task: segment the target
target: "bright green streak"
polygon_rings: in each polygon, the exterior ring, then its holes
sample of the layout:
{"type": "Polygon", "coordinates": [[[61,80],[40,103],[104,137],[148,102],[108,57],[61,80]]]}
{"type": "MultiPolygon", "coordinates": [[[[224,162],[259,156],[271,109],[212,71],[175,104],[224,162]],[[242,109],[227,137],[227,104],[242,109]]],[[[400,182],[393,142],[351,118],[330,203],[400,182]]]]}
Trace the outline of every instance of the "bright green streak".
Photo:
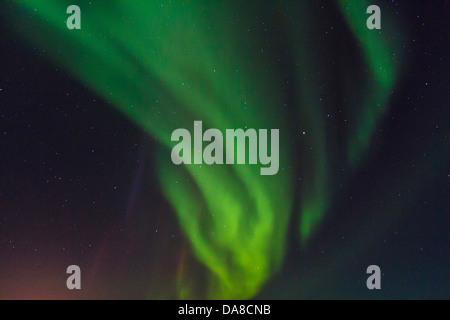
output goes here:
{"type": "MultiPolygon", "coordinates": [[[[35,15],[26,27],[26,34],[93,89],[157,139],[164,146],[159,153],[159,172],[163,190],[177,212],[181,225],[190,240],[197,258],[204,263],[211,272],[207,296],[211,298],[248,298],[256,294],[263,283],[279,266],[282,260],[285,237],[292,200],[292,189],[286,164],[290,158],[289,151],[280,147],[280,172],[274,176],[260,176],[259,166],[194,166],[178,167],[171,163],[169,151],[174,144],[169,139],[175,128],[186,128],[193,132],[193,120],[203,120],[204,128],[213,127],[223,131],[227,128],[280,128],[280,141],[285,141],[288,134],[280,104],[281,96],[275,68],[267,66],[266,57],[251,51],[264,46],[226,21],[224,17],[245,15],[231,5],[217,2],[212,6],[207,2],[184,3],[163,1],[120,1],[96,2],[78,1],[82,14],[82,30],[68,30],[65,26],[67,1],[27,1],[20,4],[35,15]]],[[[189,290],[180,283],[180,295],[189,294],[189,290]]],[[[257,28],[249,22],[249,28],[257,28]]]]}
{"type": "MultiPolygon", "coordinates": [[[[82,13],[82,30],[67,30],[66,25],[66,9],[73,1],[51,0],[17,1],[16,13],[20,31],[47,51],[56,62],[63,65],[82,81],[155,138],[161,145],[157,165],[162,190],[175,209],[182,228],[191,242],[193,252],[209,271],[207,298],[248,298],[254,296],[265,282],[279,267],[283,258],[288,223],[294,200],[295,159],[290,141],[295,132],[291,132],[283,102],[282,76],[262,37],[254,36],[262,27],[255,17],[255,7],[246,9],[234,1],[91,1],[77,1],[82,13]],[[228,128],[280,128],[280,170],[276,176],[260,176],[259,165],[176,166],[170,161],[171,133],[177,128],[185,128],[193,132],[193,120],[202,120],[204,129],[217,128],[223,131],[228,128]]],[[[322,90],[309,78],[320,66],[320,59],[309,53],[315,44],[308,37],[318,20],[309,18],[310,7],[304,1],[287,4],[284,9],[299,17],[290,35],[295,54],[300,61],[295,70],[300,78],[298,94],[299,125],[308,133],[305,138],[305,153],[301,163],[304,168],[304,185],[300,191],[301,239],[304,244],[318,226],[326,211],[331,190],[328,181],[331,171],[327,161],[328,143],[324,126],[325,102],[317,102],[322,90]]],[[[384,106],[395,75],[389,49],[380,36],[365,29],[365,6],[361,14],[356,7],[344,8],[348,1],[339,1],[356,37],[360,42],[372,71],[367,84],[368,94],[349,109],[361,112],[349,136],[349,159],[353,164],[366,148],[382,110],[376,104],[384,106]]],[[[179,282],[180,298],[198,297],[197,293],[191,291],[188,277],[179,282]]]]}

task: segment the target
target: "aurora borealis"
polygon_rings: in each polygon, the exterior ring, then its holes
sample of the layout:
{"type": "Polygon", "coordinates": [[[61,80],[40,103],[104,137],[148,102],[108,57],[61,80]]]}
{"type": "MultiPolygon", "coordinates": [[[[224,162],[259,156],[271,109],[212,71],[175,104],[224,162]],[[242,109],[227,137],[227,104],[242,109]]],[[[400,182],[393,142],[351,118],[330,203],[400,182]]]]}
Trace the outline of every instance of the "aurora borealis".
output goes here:
{"type": "MultiPolygon", "coordinates": [[[[330,1],[76,1],[82,12],[82,30],[68,30],[66,9],[73,1],[7,1],[2,7],[7,33],[24,50],[38,51],[40,65],[65,73],[60,87],[80,86],[75,93],[67,94],[49,88],[46,102],[66,110],[72,119],[90,119],[88,131],[101,126],[96,148],[69,152],[83,165],[66,158],[61,172],[81,172],[92,193],[100,193],[106,203],[101,211],[97,200],[89,200],[94,217],[91,221],[83,205],[69,205],[71,226],[61,223],[48,232],[88,224],[87,230],[68,233],[96,240],[88,259],[73,250],[72,260],[82,259],[88,270],[86,297],[246,299],[256,297],[310,298],[316,296],[353,296],[352,290],[343,293],[337,274],[360,267],[363,280],[368,252],[376,248],[374,256],[385,262],[399,254],[393,245],[384,259],[379,245],[397,234],[405,219],[422,219],[426,211],[431,225],[439,224],[433,236],[417,236],[431,252],[427,259],[436,268],[435,281],[418,275],[419,282],[437,283],[448,267],[448,229],[442,221],[448,222],[448,106],[448,81],[441,64],[448,66],[448,58],[436,52],[428,71],[418,70],[418,43],[414,21],[417,14],[396,1],[379,2],[383,12],[382,31],[367,30],[365,9],[373,2],[348,0],[330,1]],[[178,128],[189,128],[200,119],[205,128],[280,128],[280,169],[275,176],[260,175],[260,167],[248,165],[220,166],[191,165],[175,166],[170,159],[171,133],[178,128]],[[71,109],[70,98],[90,106],[89,117],[71,109]],[[122,283],[114,294],[98,288],[113,277],[122,283]],[[95,162],[106,165],[103,178],[96,174],[90,157],[102,152],[95,162]],[[338,289],[323,294],[324,282],[335,284],[338,289]],[[433,93],[419,94],[425,83],[433,84],[433,93]],[[160,228],[146,225],[150,221],[168,232],[162,241],[160,228]],[[131,181],[120,189],[114,181],[131,181]],[[139,137],[137,149],[129,142],[139,137]],[[114,262],[113,270],[106,264],[114,262]]],[[[94,138],[77,127],[53,129],[51,111],[49,120],[37,114],[34,125],[56,140],[69,139],[76,146],[90,145],[94,138]]],[[[1,227],[11,231],[2,233],[13,238],[15,227],[7,226],[19,209],[8,192],[18,181],[10,169],[11,178],[1,185],[3,218],[1,227]]],[[[48,258],[57,260],[58,240],[45,240],[48,258]]],[[[417,233],[405,228],[399,251],[411,252],[406,242],[417,233]]],[[[10,274],[13,257],[1,261],[0,275],[10,274]]],[[[56,76],[32,72],[31,84],[56,76]]],[[[5,236],[1,253],[9,252],[13,241],[5,236]]],[[[43,207],[63,196],[56,188],[43,207]]],[[[435,297],[449,297],[445,287],[438,287],[435,297]]],[[[66,239],[66,247],[78,247],[78,238],[66,239]]],[[[85,203],[70,186],[73,202],[85,203]]],[[[49,264],[43,273],[56,283],[49,264]]],[[[43,200],[31,197],[29,208],[43,200]]],[[[11,164],[23,154],[12,152],[11,164]]],[[[403,281],[399,290],[400,295],[408,292],[403,281]]],[[[31,108],[35,105],[31,98],[22,104],[31,108]]],[[[59,87],[56,79],[43,86],[59,87]]],[[[10,298],[11,293],[0,291],[0,297],[10,298]]],[[[9,100],[1,107],[14,108],[9,100]]],[[[51,143],[42,139],[39,145],[51,143]]]]}

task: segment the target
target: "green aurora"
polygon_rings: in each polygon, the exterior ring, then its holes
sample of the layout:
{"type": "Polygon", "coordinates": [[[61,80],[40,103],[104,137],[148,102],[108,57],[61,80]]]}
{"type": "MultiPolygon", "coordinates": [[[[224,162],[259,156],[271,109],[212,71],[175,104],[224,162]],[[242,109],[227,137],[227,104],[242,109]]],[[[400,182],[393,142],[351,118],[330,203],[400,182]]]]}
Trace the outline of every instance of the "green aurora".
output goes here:
{"type": "MultiPolygon", "coordinates": [[[[353,61],[337,41],[319,44],[315,42],[314,31],[323,20],[315,16],[318,12],[312,1],[288,1],[272,5],[269,9],[254,3],[246,6],[237,1],[77,1],[82,13],[82,30],[68,30],[66,26],[66,8],[73,2],[57,0],[37,1],[14,1],[10,7],[17,22],[17,29],[28,40],[46,51],[54,63],[63,67],[143,129],[159,143],[157,166],[162,191],[172,205],[197,259],[209,270],[206,298],[252,298],[282,264],[290,221],[298,221],[298,241],[304,247],[320,226],[329,207],[334,187],[329,184],[339,170],[354,171],[368,150],[373,133],[386,111],[390,92],[394,86],[401,56],[399,51],[383,32],[367,30],[366,25],[368,1],[339,0],[333,5],[346,23],[338,27],[349,29],[359,43],[361,61],[353,61]],[[227,166],[176,166],[170,161],[171,133],[177,128],[192,129],[193,120],[202,120],[205,128],[280,128],[280,170],[276,176],[260,176],[258,166],[243,165],[227,166]],[[284,76],[276,62],[277,50],[266,46],[261,21],[273,15],[278,16],[278,27],[286,32],[285,46],[289,47],[295,79],[294,112],[286,107],[286,91],[283,86],[284,76]],[[332,141],[335,134],[326,130],[324,123],[327,113],[333,109],[342,111],[348,119],[345,136],[338,138],[345,147],[340,161],[327,161],[330,151],[338,145],[332,141]],[[327,68],[323,56],[335,50],[339,60],[336,69],[327,68]],[[327,73],[328,88],[317,84],[315,75],[322,69],[327,73]],[[337,87],[337,83],[342,83],[337,98],[330,93],[329,87],[337,87]],[[301,187],[296,187],[296,171],[302,178],[301,187]],[[367,70],[363,77],[358,73],[361,66],[367,70]],[[339,73],[338,79],[331,71],[339,73]]],[[[178,280],[179,298],[197,298],[187,274],[181,273],[178,280]]],[[[396,29],[386,17],[383,21],[383,28],[396,29]]]]}

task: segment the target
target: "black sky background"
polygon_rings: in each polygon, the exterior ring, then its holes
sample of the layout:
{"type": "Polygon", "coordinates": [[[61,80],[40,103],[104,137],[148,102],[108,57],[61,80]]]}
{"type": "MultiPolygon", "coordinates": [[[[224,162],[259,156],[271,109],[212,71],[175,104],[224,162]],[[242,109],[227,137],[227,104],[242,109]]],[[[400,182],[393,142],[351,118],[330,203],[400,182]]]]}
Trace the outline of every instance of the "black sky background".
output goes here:
{"type": "MultiPolygon", "coordinates": [[[[0,60],[0,298],[175,298],[177,288],[166,284],[172,282],[180,259],[185,259],[187,243],[179,227],[175,214],[160,192],[152,165],[156,142],[68,73],[49,62],[44,52],[24,44],[11,28],[7,17],[2,15],[0,60]],[[83,271],[83,289],[80,293],[67,291],[65,268],[71,264],[79,264],[83,271]]],[[[450,298],[450,227],[450,174],[448,140],[450,118],[449,99],[449,5],[447,1],[401,1],[399,9],[410,30],[411,41],[406,49],[407,66],[403,70],[388,114],[375,135],[371,154],[343,193],[352,196],[338,199],[335,210],[306,250],[299,248],[295,236],[290,237],[289,248],[283,267],[263,289],[258,298],[404,298],[423,299],[450,298]],[[383,273],[381,291],[367,291],[365,270],[369,264],[379,264],[383,273]],[[356,253],[364,227],[388,223],[363,252],[356,253]],[[394,219],[383,215],[369,219],[361,213],[381,211],[389,215],[390,206],[400,206],[401,215],[394,219]],[[307,293],[299,288],[307,284],[307,293]],[[319,270],[329,270],[318,276],[319,270]]],[[[195,263],[190,268],[203,268],[195,263]]]]}

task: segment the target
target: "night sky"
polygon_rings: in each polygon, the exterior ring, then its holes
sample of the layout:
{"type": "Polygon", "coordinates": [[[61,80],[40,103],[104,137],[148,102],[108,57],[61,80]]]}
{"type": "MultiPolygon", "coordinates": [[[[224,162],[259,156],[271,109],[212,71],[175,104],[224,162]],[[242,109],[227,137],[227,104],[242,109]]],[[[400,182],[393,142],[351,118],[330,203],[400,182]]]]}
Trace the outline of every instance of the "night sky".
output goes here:
{"type": "Polygon", "coordinates": [[[86,1],[48,1],[48,7],[38,0],[29,2],[5,1],[1,2],[0,103],[0,299],[175,299],[179,298],[348,299],[450,299],[450,173],[448,136],[450,127],[449,96],[449,5],[447,1],[368,1],[382,9],[382,32],[366,30],[366,1],[321,1],[231,1],[229,5],[198,1],[157,1],[152,5],[142,1],[97,3],[86,1]],[[202,120],[213,128],[280,128],[280,172],[272,177],[260,177],[259,166],[244,165],[242,171],[233,167],[177,167],[170,161],[170,134],[177,127],[192,129],[193,120],[202,120]],[[67,30],[65,7],[78,3],[82,12],[82,30],[67,30]],[[66,289],[67,266],[79,265],[82,272],[82,290],[66,289]],[[368,290],[366,268],[373,264],[381,266],[382,290],[368,290]],[[375,33],[373,42],[363,40],[367,32],[375,33]]]}

